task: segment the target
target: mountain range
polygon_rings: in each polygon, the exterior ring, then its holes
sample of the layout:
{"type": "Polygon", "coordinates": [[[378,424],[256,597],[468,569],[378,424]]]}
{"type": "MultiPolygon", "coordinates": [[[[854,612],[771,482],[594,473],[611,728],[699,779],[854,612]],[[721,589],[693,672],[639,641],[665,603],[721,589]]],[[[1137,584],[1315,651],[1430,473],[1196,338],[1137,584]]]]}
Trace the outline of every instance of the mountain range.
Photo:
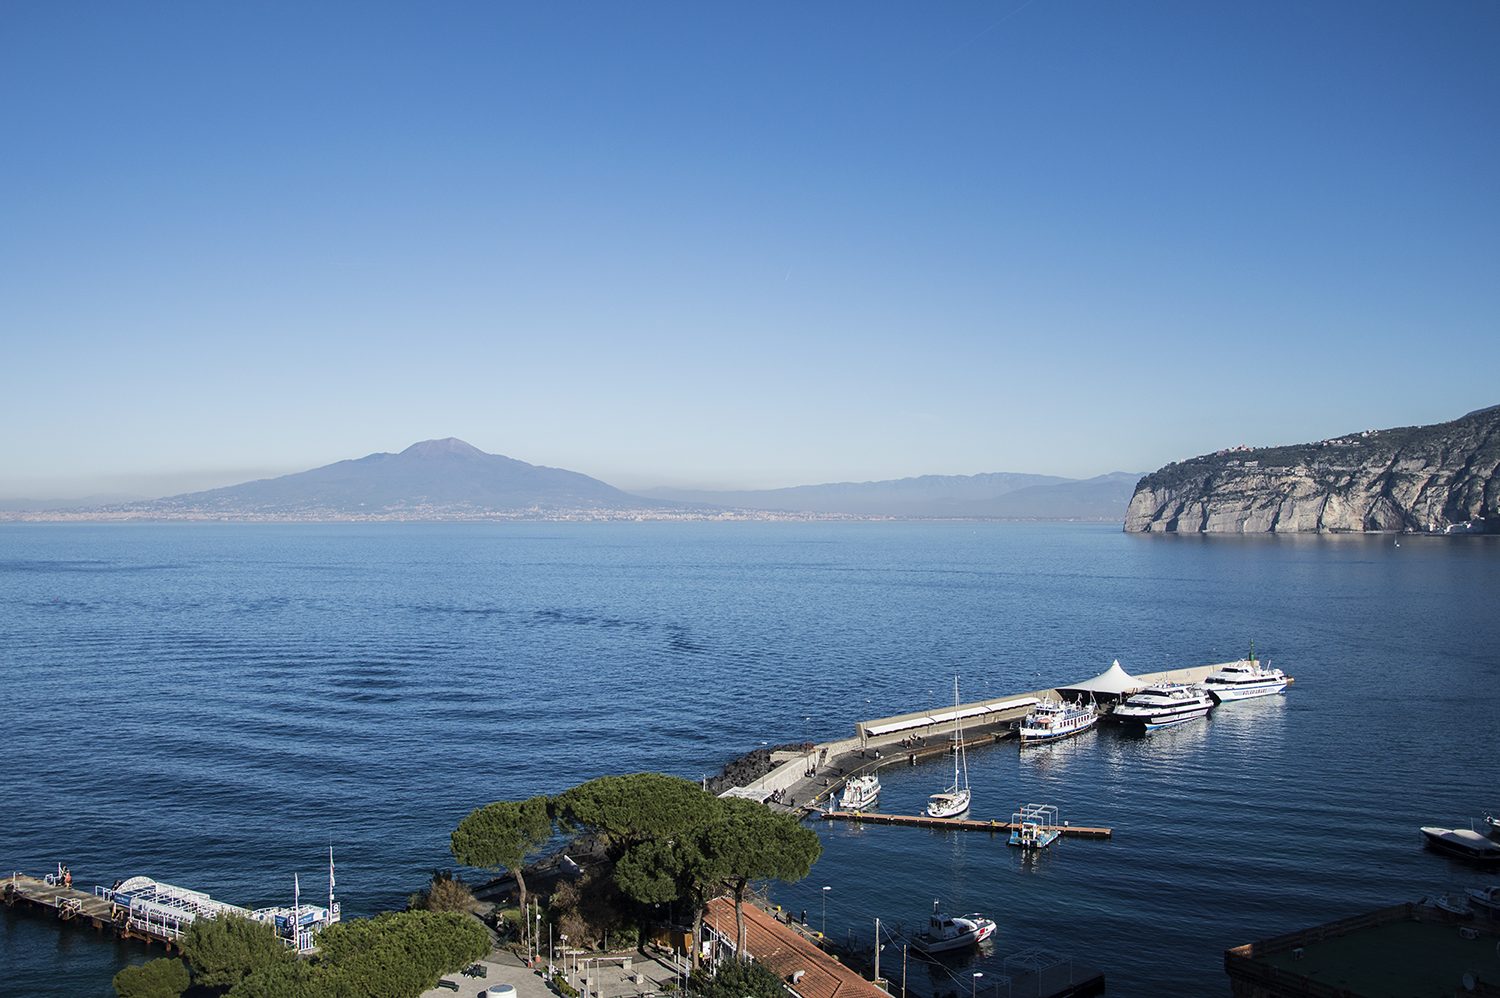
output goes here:
{"type": "Polygon", "coordinates": [[[635,495],[578,472],[536,465],[482,451],[457,438],[421,441],[397,453],[377,453],[293,474],[158,499],[83,507],[60,503],[11,516],[128,519],[446,519],[556,517],[696,518],[739,514],[917,518],[971,518],[1120,520],[1138,475],[1115,473],[1084,480],[1018,473],[918,477],[886,481],[836,483],[770,490],[726,491],[655,489],[635,495]]]}

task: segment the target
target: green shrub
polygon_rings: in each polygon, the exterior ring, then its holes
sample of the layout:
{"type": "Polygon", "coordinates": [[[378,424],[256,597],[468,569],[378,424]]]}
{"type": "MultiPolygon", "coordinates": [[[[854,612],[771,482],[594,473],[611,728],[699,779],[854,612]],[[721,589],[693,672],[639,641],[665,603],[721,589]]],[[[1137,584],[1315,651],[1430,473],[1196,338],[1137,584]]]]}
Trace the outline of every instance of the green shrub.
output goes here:
{"type": "Polygon", "coordinates": [[[119,998],[179,998],[191,983],[188,969],[181,960],[174,958],[159,958],[138,966],[125,967],[113,977],[113,986],[119,998]]]}
{"type": "Polygon", "coordinates": [[[181,941],[182,954],[191,970],[194,984],[213,988],[231,988],[245,978],[262,970],[294,962],[296,958],[290,949],[279,939],[272,925],[236,916],[222,916],[210,919],[198,918],[191,924],[181,941]]]}
{"type": "Polygon", "coordinates": [[[554,988],[562,998],[578,998],[579,992],[572,986],[561,972],[554,972],[551,982],[554,988]]]}

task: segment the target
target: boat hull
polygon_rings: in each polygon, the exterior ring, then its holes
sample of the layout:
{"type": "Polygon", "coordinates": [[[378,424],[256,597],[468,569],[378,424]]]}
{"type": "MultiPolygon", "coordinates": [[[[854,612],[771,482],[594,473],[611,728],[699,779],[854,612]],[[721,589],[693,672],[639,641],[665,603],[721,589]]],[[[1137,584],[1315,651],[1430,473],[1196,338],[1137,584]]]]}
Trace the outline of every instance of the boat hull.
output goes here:
{"type": "Polygon", "coordinates": [[[1091,729],[1096,725],[1098,720],[1097,716],[1082,724],[1060,731],[1053,731],[1045,729],[1029,729],[1023,726],[1019,731],[1020,745],[1025,746],[1043,744],[1064,740],[1081,734],[1091,729]]]}
{"type": "Polygon", "coordinates": [[[1284,679],[1272,682],[1228,685],[1204,684],[1212,697],[1220,703],[1230,702],[1280,694],[1284,692],[1289,684],[1284,679]]]}
{"type": "Polygon", "coordinates": [[[1163,711],[1151,713],[1128,714],[1121,716],[1116,711],[1116,719],[1118,723],[1151,731],[1180,724],[1207,715],[1212,708],[1208,705],[1176,711],[1163,711]]]}
{"type": "Polygon", "coordinates": [[[1500,847],[1477,833],[1460,834],[1465,831],[1430,827],[1422,827],[1421,832],[1428,847],[1437,851],[1473,862],[1488,864],[1500,863],[1500,847]]]}

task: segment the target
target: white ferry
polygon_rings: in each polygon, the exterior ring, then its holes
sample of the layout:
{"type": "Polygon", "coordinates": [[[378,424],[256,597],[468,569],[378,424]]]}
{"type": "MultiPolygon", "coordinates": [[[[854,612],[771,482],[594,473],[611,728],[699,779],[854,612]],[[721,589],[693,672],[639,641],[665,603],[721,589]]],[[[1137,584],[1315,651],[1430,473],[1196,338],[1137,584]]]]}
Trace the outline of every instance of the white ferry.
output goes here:
{"type": "Polygon", "coordinates": [[[1267,669],[1262,667],[1259,661],[1252,658],[1228,664],[1206,678],[1203,685],[1219,703],[1282,693],[1292,681],[1279,669],[1267,669]]]}
{"type": "Polygon", "coordinates": [[[1098,709],[1092,704],[1072,703],[1043,699],[1023,721],[1019,729],[1020,742],[1024,746],[1059,740],[1079,734],[1092,728],[1099,719],[1098,709]]]}
{"type": "Polygon", "coordinates": [[[1152,686],[1130,697],[1113,711],[1112,716],[1117,722],[1142,726],[1148,731],[1176,724],[1207,715],[1214,705],[1212,698],[1201,686],[1182,684],[1163,683],[1152,686]]]}
{"type": "Polygon", "coordinates": [[[871,774],[851,777],[845,784],[839,802],[840,809],[847,811],[862,811],[876,806],[881,788],[878,776],[871,774]]]}

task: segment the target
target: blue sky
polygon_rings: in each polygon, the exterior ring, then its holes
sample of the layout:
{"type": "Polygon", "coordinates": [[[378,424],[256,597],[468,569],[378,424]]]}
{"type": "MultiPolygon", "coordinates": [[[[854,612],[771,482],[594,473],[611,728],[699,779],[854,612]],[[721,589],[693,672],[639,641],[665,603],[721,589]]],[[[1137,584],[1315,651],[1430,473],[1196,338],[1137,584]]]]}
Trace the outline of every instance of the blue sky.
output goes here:
{"type": "Polygon", "coordinates": [[[672,484],[736,487],[1006,470],[1075,475],[1141,469],[1236,443],[1288,443],[1368,427],[1440,421],[1500,400],[1500,59],[1500,5],[1492,3],[1133,3],[1039,1],[990,4],[6,4],[0,21],[0,320],[4,333],[0,495],[157,494],[293,470],[450,434],[515,458],[577,469],[626,487],[672,484]]]}

